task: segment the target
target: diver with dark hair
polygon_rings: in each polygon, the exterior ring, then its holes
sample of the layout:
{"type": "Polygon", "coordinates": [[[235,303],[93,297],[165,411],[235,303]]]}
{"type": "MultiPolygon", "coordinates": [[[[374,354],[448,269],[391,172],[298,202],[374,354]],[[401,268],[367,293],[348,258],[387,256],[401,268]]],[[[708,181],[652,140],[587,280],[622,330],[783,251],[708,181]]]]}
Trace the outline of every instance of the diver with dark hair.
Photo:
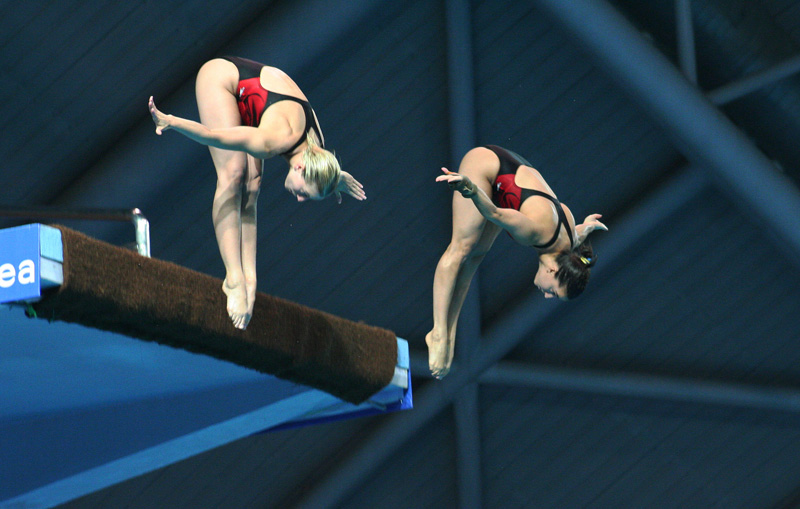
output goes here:
{"type": "Polygon", "coordinates": [[[470,283],[479,265],[501,230],[505,230],[517,243],[537,249],[540,263],[533,282],[546,298],[573,299],[582,293],[588,282],[590,271],[596,260],[587,236],[596,229],[607,230],[599,214],[591,214],[580,224],[576,224],[570,209],[559,201],[540,173],[519,155],[497,146],[489,145],[471,149],[463,158],[458,173],[443,169],[436,182],[447,182],[451,189],[458,192],[453,198],[453,230],[451,242],[437,265],[433,291],[433,328],[426,337],[429,353],[429,366],[434,377],[441,378],[448,373],[453,359],[457,322],[470,283]]]}

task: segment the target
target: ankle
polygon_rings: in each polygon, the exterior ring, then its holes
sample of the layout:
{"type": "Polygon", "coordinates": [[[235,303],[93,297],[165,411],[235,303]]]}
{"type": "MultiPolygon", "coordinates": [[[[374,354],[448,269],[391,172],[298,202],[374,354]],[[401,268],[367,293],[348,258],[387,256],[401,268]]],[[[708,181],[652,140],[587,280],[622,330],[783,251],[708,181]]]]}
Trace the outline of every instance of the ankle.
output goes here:
{"type": "Polygon", "coordinates": [[[227,275],[223,283],[226,288],[233,289],[238,288],[244,286],[244,278],[233,278],[227,275]]]}

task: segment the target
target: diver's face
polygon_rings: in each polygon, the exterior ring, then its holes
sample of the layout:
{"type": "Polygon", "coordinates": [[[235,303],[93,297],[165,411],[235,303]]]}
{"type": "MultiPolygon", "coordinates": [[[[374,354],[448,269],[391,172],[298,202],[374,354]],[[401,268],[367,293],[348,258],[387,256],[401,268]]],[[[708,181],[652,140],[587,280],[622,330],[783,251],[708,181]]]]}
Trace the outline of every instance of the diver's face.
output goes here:
{"type": "Polygon", "coordinates": [[[534,279],[534,283],[539,290],[545,295],[545,298],[557,298],[566,302],[566,288],[560,284],[555,275],[558,270],[558,267],[553,260],[547,261],[540,260],[538,269],[534,279]]]}
{"type": "Polygon", "coordinates": [[[295,196],[298,202],[303,202],[309,200],[321,200],[322,198],[315,184],[309,184],[305,181],[304,176],[305,169],[298,166],[290,169],[285,180],[285,189],[295,196]]]}

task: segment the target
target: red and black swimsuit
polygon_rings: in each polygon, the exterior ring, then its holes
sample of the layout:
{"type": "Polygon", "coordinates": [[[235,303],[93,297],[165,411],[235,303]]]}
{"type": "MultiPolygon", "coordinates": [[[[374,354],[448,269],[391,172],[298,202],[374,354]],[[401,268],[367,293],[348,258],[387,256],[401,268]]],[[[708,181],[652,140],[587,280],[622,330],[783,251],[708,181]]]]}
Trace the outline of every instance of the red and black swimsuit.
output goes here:
{"type": "Polygon", "coordinates": [[[531,196],[540,196],[549,200],[555,205],[558,217],[558,223],[554,235],[547,243],[532,247],[542,249],[552,246],[558,238],[562,224],[565,228],[572,247],[573,243],[573,236],[565,213],[559,201],[554,197],[541,191],[519,187],[515,181],[517,171],[520,166],[526,166],[533,167],[530,163],[516,153],[494,145],[488,145],[484,147],[494,152],[500,160],[500,170],[492,186],[492,200],[495,205],[501,208],[509,208],[519,211],[523,202],[531,196]]]}
{"type": "Polygon", "coordinates": [[[298,98],[266,90],[261,86],[260,75],[264,64],[238,57],[225,56],[221,57],[235,64],[239,73],[239,78],[236,97],[239,110],[243,125],[258,127],[265,111],[273,104],[285,100],[294,101],[301,105],[305,114],[305,128],[303,134],[293,146],[282,154],[290,153],[304,141],[309,130],[313,129],[320,141],[320,146],[324,149],[324,141],[321,131],[309,102],[298,98]]]}

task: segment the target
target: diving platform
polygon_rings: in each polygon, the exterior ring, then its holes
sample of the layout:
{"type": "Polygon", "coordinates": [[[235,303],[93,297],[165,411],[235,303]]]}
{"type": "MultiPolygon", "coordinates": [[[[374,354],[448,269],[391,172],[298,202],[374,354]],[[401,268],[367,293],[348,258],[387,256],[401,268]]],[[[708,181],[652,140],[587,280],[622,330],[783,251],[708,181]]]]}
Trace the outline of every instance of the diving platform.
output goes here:
{"type": "Polygon", "coordinates": [[[35,224],[0,230],[0,304],[0,366],[4,389],[0,393],[0,492],[0,507],[51,507],[251,435],[353,417],[386,413],[413,407],[407,342],[387,330],[358,323],[259,292],[253,318],[245,332],[233,327],[227,315],[221,280],[123,248],[112,246],[64,227],[35,224]]]}

